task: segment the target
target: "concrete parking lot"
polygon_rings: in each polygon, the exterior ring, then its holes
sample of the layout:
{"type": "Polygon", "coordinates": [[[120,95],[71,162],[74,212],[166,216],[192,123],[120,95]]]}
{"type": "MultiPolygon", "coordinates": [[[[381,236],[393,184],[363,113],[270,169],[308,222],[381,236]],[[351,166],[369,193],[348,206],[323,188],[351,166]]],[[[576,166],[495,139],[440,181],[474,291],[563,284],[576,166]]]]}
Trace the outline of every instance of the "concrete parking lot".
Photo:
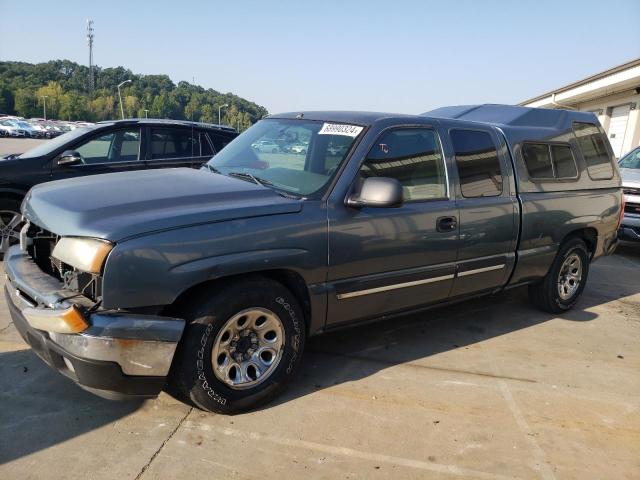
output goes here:
{"type": "Polygon", "coordinates": [[[633,479],[640,475],[640,246],[625,244],[614,255],[593,264],[585,293],[575,310],[556,317],[531,308],[522,289],[315,338],[308,343],[300,375],[285,395],[263,409],[242,415],[220,416],[193,409],[164,394],[151,401],[119,403],[98,399],[52,371],[29,350],[12,325],[4,301],[0,298],[0,479],[46,479],[299,478],[452,478],[633,479]]]}

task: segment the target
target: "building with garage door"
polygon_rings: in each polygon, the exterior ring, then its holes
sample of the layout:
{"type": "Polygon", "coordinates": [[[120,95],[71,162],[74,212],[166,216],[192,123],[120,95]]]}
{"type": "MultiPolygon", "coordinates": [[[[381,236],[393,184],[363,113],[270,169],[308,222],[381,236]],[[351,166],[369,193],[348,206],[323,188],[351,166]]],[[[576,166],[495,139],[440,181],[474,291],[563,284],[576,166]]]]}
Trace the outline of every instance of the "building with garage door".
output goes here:
{"type": "Polygon", "coordinates": [[[593,112],[597,115],[609,139],[615,155],[619,157],[640,144],[640,58],[599,73],[531,99],[519,104],[523,106],[545,108],[562,108],[593,112]]]}

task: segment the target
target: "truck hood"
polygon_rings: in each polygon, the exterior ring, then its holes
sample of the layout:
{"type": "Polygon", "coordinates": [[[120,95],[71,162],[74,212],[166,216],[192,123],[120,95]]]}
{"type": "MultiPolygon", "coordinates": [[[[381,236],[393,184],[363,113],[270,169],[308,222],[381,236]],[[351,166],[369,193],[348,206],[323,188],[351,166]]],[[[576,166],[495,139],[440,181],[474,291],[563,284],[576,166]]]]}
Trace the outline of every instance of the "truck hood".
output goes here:
{"type": "Polygon", "coordinates": [[[81,236],[100,238],[116,242],[131,237],[151,232],[207,223],[259,216],[299,212],[302,207],[302,200],[285,198],[268,188],[245,181],[202,170],[180,168],[172,169],[134,171],[90,176],[46,183],[34,187],[28,194],[23,204],[23,214],[32,223],[60,236],[81,236]]]}

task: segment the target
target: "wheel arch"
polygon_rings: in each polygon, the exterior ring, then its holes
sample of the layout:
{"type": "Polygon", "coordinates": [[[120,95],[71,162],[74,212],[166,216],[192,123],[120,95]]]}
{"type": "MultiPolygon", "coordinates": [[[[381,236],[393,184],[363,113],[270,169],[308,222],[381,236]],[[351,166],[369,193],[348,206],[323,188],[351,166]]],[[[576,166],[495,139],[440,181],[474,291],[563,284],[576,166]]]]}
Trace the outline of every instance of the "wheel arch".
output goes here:
{"type": "Polygon", "coordinates": [[[284,268],[277,268],[275,269],[262,270],[226,275],[199,283],[191,286],[180,293],[175,299],[172,304],[168,305],[164,308],[164,313],[178,316],[182,306],[191,298],[195,295],[201,294],[204,290],[210,290],[220,284],[233,281],[240,282],[244,279],[259,276],[281,284],[288,289],[298,300],[303,311],[305,323],[306,333],[310,333],[312,321],[312,304],[310,291],[304,279],[301,274],[293,270],[284,268]]]}
{"type": "Polygon", "coordinates": [[[587,247],[590,257],[592,257],[596,251],[598,238],[598,231],[593,227],[586,227],[582,228],[573,230],[566,235],[560,244],[563,244],[567,241],[572,238],[578,238],[584,241],[587,247]]]}
{"type": "Polygon", "coordinates": [[[3,199],[8,199],[15,200],[19,202],[23,202],[22,201],[28,192],[18,187],[2,187],[0,190],[0,202],[3,199]]]}

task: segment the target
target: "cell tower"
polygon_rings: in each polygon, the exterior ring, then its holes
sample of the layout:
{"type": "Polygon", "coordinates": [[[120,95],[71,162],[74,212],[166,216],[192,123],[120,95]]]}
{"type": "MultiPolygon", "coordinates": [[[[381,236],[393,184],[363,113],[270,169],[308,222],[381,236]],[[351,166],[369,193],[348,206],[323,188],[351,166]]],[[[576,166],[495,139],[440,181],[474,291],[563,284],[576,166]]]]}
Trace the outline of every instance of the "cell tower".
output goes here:
{"type": "Polygon", "coordinates": [[[92,91],[94,87],[93,62],[93,47],[94,35],[93,20],[87,18],[87,40],[89,48],[89,73],[88,86],[90,91],[92,91]]]}

